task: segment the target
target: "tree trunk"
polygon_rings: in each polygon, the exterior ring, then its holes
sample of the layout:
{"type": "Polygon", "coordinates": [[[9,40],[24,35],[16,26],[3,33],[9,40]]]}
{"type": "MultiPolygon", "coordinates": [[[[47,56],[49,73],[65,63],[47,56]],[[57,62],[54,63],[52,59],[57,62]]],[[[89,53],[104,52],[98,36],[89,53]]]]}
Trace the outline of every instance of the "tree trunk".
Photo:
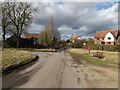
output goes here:
{"type": "Polygon", "coordinates": [[[5,34],[6,36],[5,28],[3,28],[3,36],[2,34],[3,38],[3,47],[5,47],[5,34]]]}
{"type": "Polygon", "coordinates": [[[19,36],[16,36],[16,40],[17,46],[15,47],[19,48],[20,45],[19,40],[19,36]]]}
{"type": "Polygon", "coordinates": [[[17,48],[19,48],[19,41],[17,39],[17,48]]]}

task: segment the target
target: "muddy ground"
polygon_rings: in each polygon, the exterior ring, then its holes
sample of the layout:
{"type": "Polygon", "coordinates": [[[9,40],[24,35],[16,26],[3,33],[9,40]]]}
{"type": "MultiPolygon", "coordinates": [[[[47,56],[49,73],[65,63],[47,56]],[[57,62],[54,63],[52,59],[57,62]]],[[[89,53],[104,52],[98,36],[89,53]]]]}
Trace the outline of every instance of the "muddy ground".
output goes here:
{"type": "Polygon", "coordinates": [[[62,51],[63,52],[32,52],[40,57],[38,61],[36,63],[29,67],[25,69],[18,71],[17,70],[7,75],[4,75],[3,78],[3,88],[117,88],[118,86],[118,68],[114,67],[104,67],[96,65],[91,64],[86,62],[80,58],[78,59],[71,56],[69,54],[62,51]]]}

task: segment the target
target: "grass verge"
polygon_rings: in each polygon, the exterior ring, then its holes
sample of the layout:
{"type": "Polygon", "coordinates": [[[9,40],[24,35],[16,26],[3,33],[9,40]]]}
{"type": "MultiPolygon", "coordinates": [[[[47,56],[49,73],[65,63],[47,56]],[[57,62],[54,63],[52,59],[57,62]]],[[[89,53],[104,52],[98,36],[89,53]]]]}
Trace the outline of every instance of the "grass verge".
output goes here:
{"type": "Polygon", "coordinates": [[[117,65],[119,63],[115,62],[108,60],[101,60],[101,59],[90,56],[82,52],[84,51],[82,49],[81,52],[75,50],[69,49],[66,51],[71,54],[73,56],[77,57],[78,58],[82,58],[82,59],[87,61],[93,64],[102,65],[117,65]]]}
{"type": "Polygon", "coordinates": [[[28,51],[32,51],[35,52],[33,51],[38,52],[56,52],[56,50],[54,49],[41,49],[29,48],[10,48],[13,50],[17,50],[15,49],[20,50],[28,51]]]}
{"type": "Polygon", "coordinates": [[[10,70],[11,69],[12,69],[18,66],[23,65],[29,62],[30,62],[36,58],[37,58],[37,56],[31,53],[31,52],[19,50],[13,49],[5,49],[5,47],[2,51],[2,71],[3,73],[10,70]]]}

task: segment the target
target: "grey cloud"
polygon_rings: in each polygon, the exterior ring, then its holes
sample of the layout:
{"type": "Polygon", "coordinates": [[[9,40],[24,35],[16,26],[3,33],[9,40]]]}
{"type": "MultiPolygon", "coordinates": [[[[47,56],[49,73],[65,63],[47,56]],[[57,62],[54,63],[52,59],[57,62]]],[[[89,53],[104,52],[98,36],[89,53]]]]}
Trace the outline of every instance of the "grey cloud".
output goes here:
{"type": "Polygon", "coordinates": [[[32,23],[30,27],[28,29],[29,31],[27,32],[34,33],[41,33],[39,32],[43,31],[44,27],[43,25],[39,25],[32,23]]]}
{"type": "Polygon", "coordinates": [[[77,3],[73,3],[67,2],[62,5],[58,3],[40,3],[40,2],[35,5],[38,6],[40,10],[39,11],[36,15],[33,21],[32,28],[29,28],[30,31],[35,31],[36,28],[36,32],[40,32],[43,26],[48,23],[49,20],[51,16],[54,16],[55,23],[55,27],[58,28],[59,28],[63,25],[66,25],[68,27],[72,27],[69,30],[65,28],[64,28],[60,30],[63,35],[62,36],[70,37],[72,34],[79,35],[83,35],[90,36],[94,35],[96,31],[101,30],[113,29],[117,29],[118,27],[117,23],[118,17],[117,19],[118,10],[117,12],[118,6],[117,4],[116,4],[111,7],[107,9],[100,10],[96,10],[96,5],[100,3],[92,3],[94,2],[87,3],[89,2],[81,3],[83,2],[77,3]],[[79,28],[77,29],[71,29],[73,28],[79,28]]]}

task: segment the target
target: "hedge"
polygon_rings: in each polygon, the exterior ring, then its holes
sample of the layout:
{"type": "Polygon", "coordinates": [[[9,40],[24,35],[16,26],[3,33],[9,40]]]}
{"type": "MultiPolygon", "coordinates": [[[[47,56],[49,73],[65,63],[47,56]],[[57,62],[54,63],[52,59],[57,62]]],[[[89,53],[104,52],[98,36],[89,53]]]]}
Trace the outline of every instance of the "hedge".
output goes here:
{"type": "Polygon", "coordinates": [[[76,48],[82,48],[83,46],[83,42],[74,42],[76,43],[72,43],[71,46],[71,47],[76,48]]]}
{"type": "Polygon", "coordinates": [[[91,44],[87,45],[86,45],[83,47],[87,49],[88,45],[89,47],[90,45],[93,50],[97,50],[110,51],[115,51],[119,52],[120,50],[120,45],[103,45],[93,44],[89,45],[91,44]]]}

